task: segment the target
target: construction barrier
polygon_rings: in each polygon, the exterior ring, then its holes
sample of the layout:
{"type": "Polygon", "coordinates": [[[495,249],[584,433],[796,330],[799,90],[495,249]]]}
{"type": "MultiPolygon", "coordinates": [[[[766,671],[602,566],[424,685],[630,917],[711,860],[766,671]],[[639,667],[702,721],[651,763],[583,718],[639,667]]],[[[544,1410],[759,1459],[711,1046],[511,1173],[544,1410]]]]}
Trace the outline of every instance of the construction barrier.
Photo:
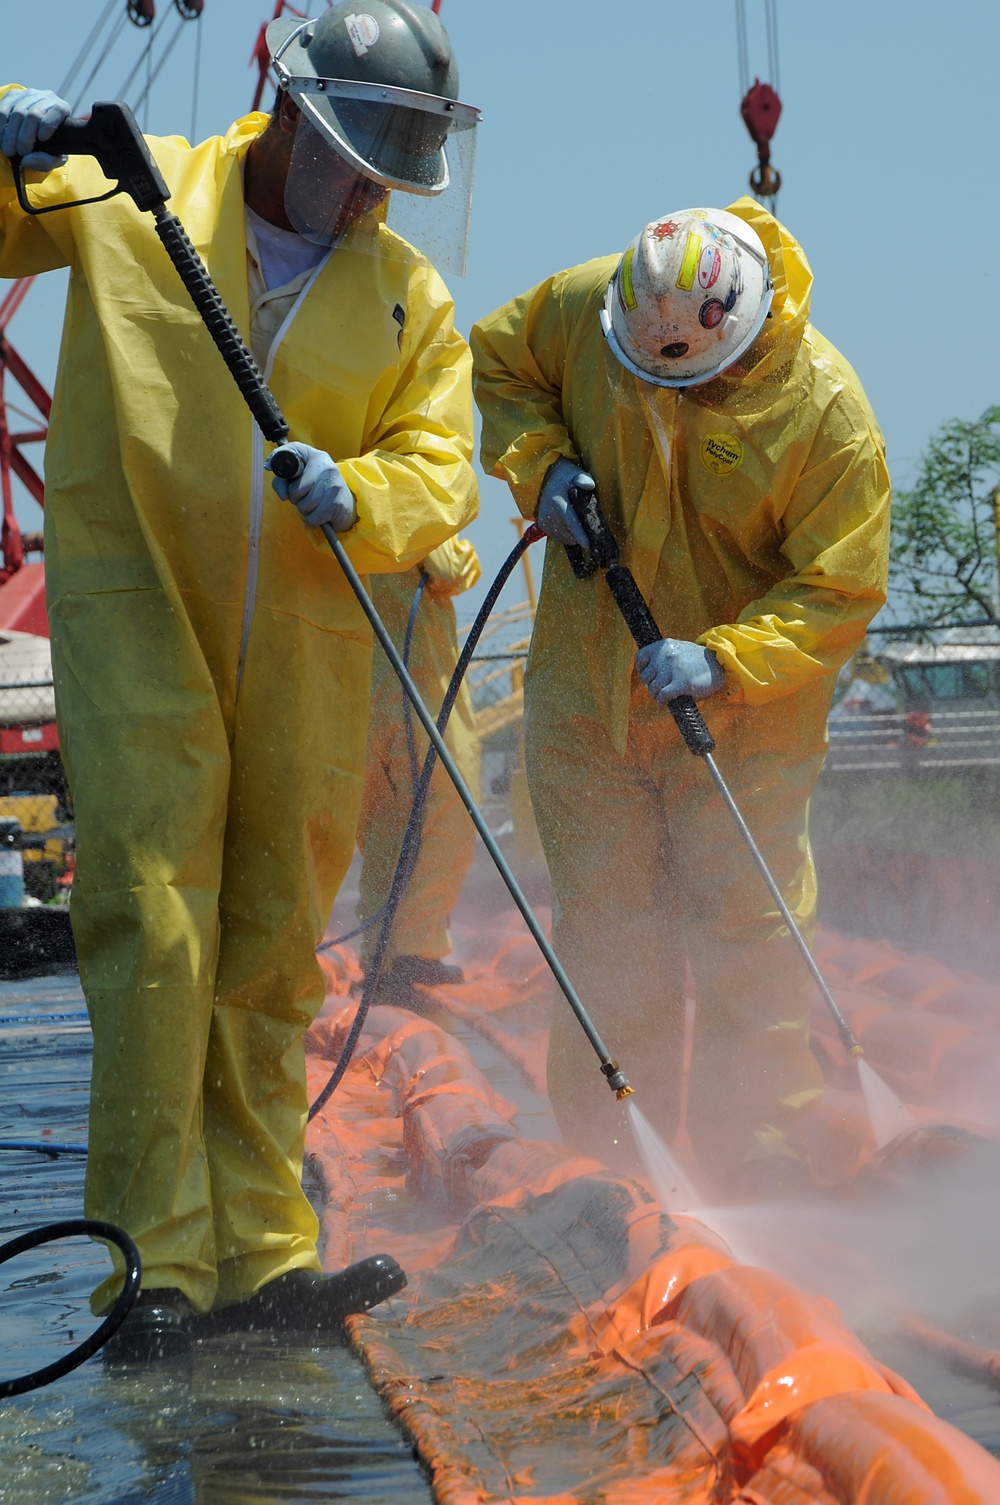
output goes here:
{"type": "MultiPolygon", "coordinates": [[[[397,1255],[411,1277],[407,1291],[370,1315],[351,1319],[351,1335],[376,1388],[419,1452],[439,1501],[452,1505],[531,1501],[536,1505],[723,1505],[977,1505],[1000,1500],[1000,1464],[975,1443],[931,1414],[905,1381],[879,1364],[825,1301],[804,1294],[770,1272],[739,1265],[717,1237],[692,1219],[665,1217],[645,1187],[551,1142],[520,1138],[513,1109],[489,1084],[462,1043],[430,1021],[384,1005],[372,1010],[344,1083],[311,1130],[308,1149],[325,1191],[325,1259],[330,1268],[382,1249],[397,1255]]],[[[516,937],[499,929],[495,963],[474,972],[466,988],[448,989],[448,1003],[509,1054],[544,1060],[544,988],[516,937]]],[[[874,1038],[896,1011],[940,1008],[948,994],[907,974],[906,960],[888,946],[865,959],[848,945],[824,936],[820,950],[850,996],[851,1024],[874,1038]]],[[[309,1086],[318,1090],[340,1053],[355,1008],[346,995],[358,972],[350,953],[337,950],[327,960],[332,997],[309,1037],[309,1086]]],[[[956,1016],[942,1051],[916,1051],[909,1064],[931,1092],[941,1069],[969,1037],[956,1016]]],[[[844,1173],[872,1155],[859,1128],[844,1173]]],[[[847,1122],[848,1087],[830,1088],[847,1122]]]]}

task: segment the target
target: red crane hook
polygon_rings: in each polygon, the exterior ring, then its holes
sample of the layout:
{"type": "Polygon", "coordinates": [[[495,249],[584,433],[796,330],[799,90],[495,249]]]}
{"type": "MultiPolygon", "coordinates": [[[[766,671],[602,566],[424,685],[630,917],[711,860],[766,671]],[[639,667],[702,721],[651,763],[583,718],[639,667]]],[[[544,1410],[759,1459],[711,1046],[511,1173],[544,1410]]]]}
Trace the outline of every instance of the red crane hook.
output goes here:
{"type": "Polygon", "coordinates": [[[778,124],[782,109],[780,98],[772,86],[757,79],[741,101],[740,113],[758,153],[758,165],[750,175],[750,186],[757,195],[768,197],[776,195],[781,185],[780,173],[770,165],[770,143],[778,124]]]}

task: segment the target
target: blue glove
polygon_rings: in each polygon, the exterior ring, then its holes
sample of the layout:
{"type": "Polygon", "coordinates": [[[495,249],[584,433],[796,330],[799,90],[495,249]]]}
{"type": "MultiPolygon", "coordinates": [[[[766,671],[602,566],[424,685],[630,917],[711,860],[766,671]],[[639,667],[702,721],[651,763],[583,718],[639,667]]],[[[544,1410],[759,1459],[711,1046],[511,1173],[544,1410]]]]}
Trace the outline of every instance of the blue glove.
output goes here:
{"type": "Polygon", "coordinates": [[[313,528],[330,525],[338,532],[346,532],[358,520],[355,500],[336,463],[326,452],[299,442],[281,445],[265,460],[265,469],[273,470],[272,462],[276,454],[291,452],[304,464],[301,473],[291,482],[276,476],[272,482],[273,489],[282,500],[290,500],[296,505],[307,525],[313,528]]]}
{"type": "Polygon", "coordinates": [[[548,470],[541,486],[537,516],[537,522],[547,536],[564,545],[577,545],[585,550],[588,546],[587,535],[569,500],[569,492],[574,486],[593,492],[596,483],[577,463],[565,457],[560,457],[548,470]]]}
{"type": "Polygon", "coordinates": [[[51,91],[34,89],[11,89],[0,101],[0,152],[8,158],[21,156],[24,168],[45,173],[64,164],[67,160],[64,155],[53,155],[35,150],[37,144],[44,143],[71,114],[71,105],[51,91]]]}
{"type": "Polygon", "coordinates": [[[640,649],[636,655],[635,664],[640,678],[654,700],[662,706],[680,695],[689,695],[700,701],[720,690],[724,683],[724,672],[713,651],[691,642],[666,638],[640,649]]]}

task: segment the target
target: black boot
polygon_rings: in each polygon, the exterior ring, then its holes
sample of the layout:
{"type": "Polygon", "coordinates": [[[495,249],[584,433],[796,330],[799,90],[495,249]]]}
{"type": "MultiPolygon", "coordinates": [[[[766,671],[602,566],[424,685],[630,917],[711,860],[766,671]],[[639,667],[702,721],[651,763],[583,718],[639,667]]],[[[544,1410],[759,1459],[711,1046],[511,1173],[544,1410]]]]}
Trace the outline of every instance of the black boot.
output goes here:
{"type": "Polygon", "coordinates": [[[141,1290],[134,1306],[118,1329],[101,1349],[104,1362],[114,1365],[184,1357],[191,1352],[194,1339],[193,1329],[194,1311],[185,1295],[175,1288],[141,1290]]]}
{"type": "Polygon", "coordinates": [[[252,1298],[212,1314],[211,1325],[215,1331],[272,1332],[294,1332],[318,1336],[338,1335],[347,1315],[366,1311],[402,1289],[407,1284],[405,1274],[396,1261],[385,1255],[375,1255],[353,1264],[333,1275],[304,1269],[292,1270],[266,1284],[252,1298]]]}

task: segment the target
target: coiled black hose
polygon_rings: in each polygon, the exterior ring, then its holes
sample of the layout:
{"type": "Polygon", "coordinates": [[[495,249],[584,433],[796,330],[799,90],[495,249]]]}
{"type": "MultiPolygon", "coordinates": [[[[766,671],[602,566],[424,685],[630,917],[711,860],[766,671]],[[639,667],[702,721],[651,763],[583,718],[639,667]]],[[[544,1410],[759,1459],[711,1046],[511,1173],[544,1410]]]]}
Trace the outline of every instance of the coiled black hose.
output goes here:
{"type": "Polygon", "coordinates": [[[118,1329],[134,1305],[139,1293],[141,1278],[141,1257],[133,1240],[122,1230],[114,1225],[98,1220],[84,1218],[66,1220],[32,1230],[0,1246],[0,1264],[47,1243],[74,1236],[87,1236],[114,1244],[122,1253],[125,1263],[125,1275],[122,1289],[110,1312],[90,1335],[63,1357],[26,1375],[0,1382],[0,1399],[21,1395],[63,1377],[99,1351],[118,1329]]]}

